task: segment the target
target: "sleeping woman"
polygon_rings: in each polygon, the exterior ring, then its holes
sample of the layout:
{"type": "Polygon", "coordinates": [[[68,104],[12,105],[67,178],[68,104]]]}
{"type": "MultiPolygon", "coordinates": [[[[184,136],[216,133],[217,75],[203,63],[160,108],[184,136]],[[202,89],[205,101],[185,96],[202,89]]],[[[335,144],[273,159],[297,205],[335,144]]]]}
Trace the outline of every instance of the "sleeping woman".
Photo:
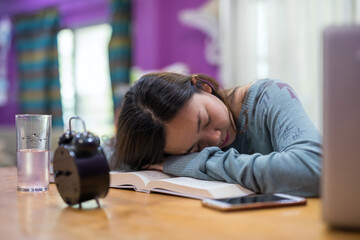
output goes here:
{"type": "Polygon", "coordinates": [[[115,169],[125,166],[133,170],[155,169],[178,176],[184,176],[207,180],[213,180],[237,183],[257,193],[284,193],[306,197],[315,197],[319,195],[322,153],[322,137],[309,118],[292,88],[284,82],[268,79],[260,80],[248,85],[226,90],[220,90],[217,82],[212,78],[204,74],[187,75],[165,72],[145,74],[126,92],[117,120],[117,129],[111,166],[115,169]]]}

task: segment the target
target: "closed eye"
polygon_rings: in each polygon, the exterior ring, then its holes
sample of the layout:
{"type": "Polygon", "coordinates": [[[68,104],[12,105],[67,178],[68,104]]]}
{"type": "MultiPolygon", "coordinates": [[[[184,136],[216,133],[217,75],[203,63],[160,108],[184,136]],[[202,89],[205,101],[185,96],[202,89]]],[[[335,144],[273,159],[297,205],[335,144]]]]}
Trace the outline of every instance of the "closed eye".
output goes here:
{"type": "MultiPolygon", "coordinates": [[[[191,146],[186,152],[187,153],[196,152],[200,152],[202,150],[200,144],[195,144],[191,146]]],[[[208,112],[206,111],[208,118],[207,122],[206,123],[202,128],[205,128],[209,126],[211,122],[211,118],[208,112]]],[[[200,132],[201,120],[200,113],[199,111],[198,118],[198,132],[200,132]]]]}
{"type": "Polygon", "coordinates": [[[208,120],[204,127],[206,128],[210,123],[211,119],[209,113],[208,116],[208,120]]]}

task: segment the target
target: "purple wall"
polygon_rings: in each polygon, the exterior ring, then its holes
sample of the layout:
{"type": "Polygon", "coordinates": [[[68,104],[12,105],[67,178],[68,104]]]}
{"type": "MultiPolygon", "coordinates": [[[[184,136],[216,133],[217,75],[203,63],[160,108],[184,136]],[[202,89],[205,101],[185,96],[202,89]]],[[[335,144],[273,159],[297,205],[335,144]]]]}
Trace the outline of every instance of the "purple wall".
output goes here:
{"type": "MultiPolygon", "coordinates": [[[[206,62],[204,52],[204,43],[207,36],[198,30],[185,26],[179,22],[177,18],[178,14],[181,10],[192,8],[197,8],[208,0],[132,0],[133,4],[133,64],[144,70],[159,69],[176,62],[181,62],[185,63],[189,66],[192,73],[204,73],[217,78],[217,67],[211,65],[206,62]]],[[[0,18],[7,15],[11,16],[22,13],[30,13],[48,7],[58,7],[61,15],[61,23],[63,27],[74,27],[104,22],[108,22],[110,18],[109,0],[16,0],[6,1],[0,0],[0,18]]],[[[10,57],[9,65],[10,99],[8,104],[4,106],[0,106],[0,125],[13,125],[15,121],[14,116],[18,111],[17,100],[16,65],[15,52],[10,57]]]]}
{"type": "Polygon", "coordinates": [[[7,74],[9,81],[8,96],[8,102],[5,106],[0,106],[0,125],[14,125],[15,121],[15,116],[18,112],[17,93],[17,86],[16,79],[17,77],[15,53],[14,44],[12,44],[8,58],[8,69],[7,74]]]}
{"type": "Polygon", "coordinates": [[[179,22],[178,15],[180,11],[185,9],[198,8],[208,0],[141,0],[135,0],[133,13],[134,23],[134,49],[133,64],[144,70],[160,69],[170,64],[177,62],[184,62],[189,66],[192,73],[204,73],[217,78],[217,67],[209,65],[205,60],[204,43],[206,38],[205,34],[196,29],[186,26],[179,22]]]}
{"type": "Polygon", "coordinates": [[[62,16],[62,21],[63,25],[68,26],[73,24],[78,25],[82,23],[87,24],[95,22],[103,21],[107,21],[109,18],[109,9],[108,7],[110,0],[10,0],[0,0],[0,17],[4,15],[8,15],[12,16],[17,14],[28,13],[34,12],[44,8],[53,7],[58,7],[62,16]]]}

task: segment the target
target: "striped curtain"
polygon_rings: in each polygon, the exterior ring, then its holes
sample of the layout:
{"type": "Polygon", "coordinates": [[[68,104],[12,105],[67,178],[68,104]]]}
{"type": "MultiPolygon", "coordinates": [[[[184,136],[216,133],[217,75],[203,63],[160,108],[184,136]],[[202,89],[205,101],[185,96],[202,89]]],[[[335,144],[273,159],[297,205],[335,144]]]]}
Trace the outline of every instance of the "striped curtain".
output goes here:
{"type": "Polygon", "coordinates": [[[59,15],[57,9],[48,9],[39,12],[33,15],[19,16],[16,17],[14,23],[16,47],[17,54],[18,74],[19,100],[20,108],[22,113],[51,114],[52,116],[53,126],[63,126],[59,74],[58,54],[57,49],[57,34],[59,30],[59,15]]]}
{"type": "Polygon", "coordinates": [[[131,56],[131,0],[112,0],[111,3],[112,21],[111,19],[112,32],[112,36],[109,45],[109,55],[110,73],[113,97],[114,105],[115,110],[120,104],[125,93],[129,86],[130,78],[131,56]]]}

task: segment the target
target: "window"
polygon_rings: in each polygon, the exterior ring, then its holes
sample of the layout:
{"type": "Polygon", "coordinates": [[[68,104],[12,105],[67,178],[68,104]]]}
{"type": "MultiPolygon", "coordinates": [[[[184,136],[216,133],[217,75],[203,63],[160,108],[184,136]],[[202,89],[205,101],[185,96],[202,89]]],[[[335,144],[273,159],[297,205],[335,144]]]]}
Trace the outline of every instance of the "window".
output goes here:
{"type": "MultiPolygon", "coordinates": [[[[92,132],[100,137],[103,136],[114,136],[114,116],[108,58],[108,45],[111,35],[111,26],[108,24],[101,24],[73,29],[65,29],[59,32],[58,37],[59,62],[61,90],[61,94],[63,109],[63,118],[66,130],[69,128],[68,123],[71,116],[79,116],[85,121],[87,130],[92,132]]],[[[82,125],[77,121],[72,124],[72,128],[83,132],[82,125]]]]}
{"type": "Polygon", "coordinates": [[[323,114],[322,104],[323,70],[322,64],[323,58],[322,52],[323,32],[325,28],[336,25],[353,24],[358,24],[360,20],[360,0],[332,0],[314,1],[294,0],[290,1],[278,0],[250,0],[246,1],[228,0],[219,2],[219,29],[221,33],[220,48],[222,60],[220,64],[220,77],[226,89],[239,85],[245,85],[260,78],[269,78],[282,80],[290,84],[294,89],[309,115],[320,131],[322,130],[323,114]]]}

